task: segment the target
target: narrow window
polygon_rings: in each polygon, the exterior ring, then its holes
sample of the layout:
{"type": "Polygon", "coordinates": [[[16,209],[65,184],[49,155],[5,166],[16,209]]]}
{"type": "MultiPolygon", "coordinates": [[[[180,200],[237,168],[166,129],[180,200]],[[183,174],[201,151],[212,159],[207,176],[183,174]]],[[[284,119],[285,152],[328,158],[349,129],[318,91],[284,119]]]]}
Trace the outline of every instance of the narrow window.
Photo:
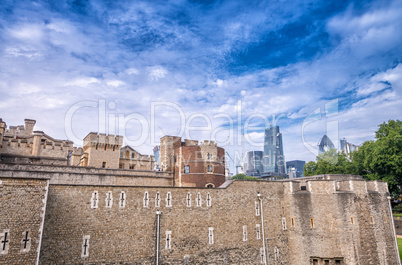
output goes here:
{"type": "Polygon", "coordinates": [[[88,235],[84,235],[83,239],[82,248],[82,252],[81,256],[82,258],[90,256],[89,255],[89,244],[90,236],[88,235]]]}
{"type": "Polygon", "coordinates": [[[6,229],[2,231],[4,232],[0,234],[0,254],[7,254],[9,249],[10,238],[10,234],[9,229],[6,229]]]}
{"type": "Polygon", "coordinates": [[[353,226],[355,223],[355,219],[352,215],[350,218],[350,221],[353,226]]]}
{"type": "Polygon", "coordinates": [[[123,169],[123,165],[121,164],[119,164],[119,169],[123,169]]]}
{"type": "Polygon", "coordinates": [[[259,240],[261,239],[261,235],[260,224],[256,224],[256,239],[259,240]]]}
{"type": "Polygon", "coordinates": [[[310,218],[310,228],[315,228],[315,223],[314,218],[310,218]]]}
{"type": "Polygon", "coordinates": [[[148,193],[149,192],[145,191],[143,201],[143,207],[148,207],[149,205],[149,198],[148,193]]]}
{"type": "Polygon", "coordinates": [[[157,192],[155,198],[155,207],[160,207],[160,200],[161,202],[160,194],[161,193],[157,192]]]}
{"type": "Polygon", "coordinates": [[[280,260],[279,259],[279,250],[275,245],[274,252],[274,256],[276,261],[280,260]]]}
{"type": "Polygon", "coordinates": [[[294,228],[295,226],[295,221],[294,217],[291,217],[291,227],[294,228]]]}
{"type": "Polygon", "coordinates": [[[370,224],[374,224],[374,220],[373,216],[370,216],[369,218],[370,220],[370,224]]]}
{"type": "Polygon", "coordinates": [[[91,202],[91,208],[93,209],[98,208],[98,193],[99,192],[95,191],[92,193],[91,202]]]}
{"type": "Polygon", "coordinates": [[[130,165],[129,167],[130,169],[134,169],[134,165],[130,165]]]}
{"type": "Polygon", "coordinates": [[[186,199],[186,203],[187,207],[191,207],[191,193],[188,192],[187,195],[186,199]]]}
{"type": "Polygon", "coordinates": [[[264,252],[263,248],[260,248],[260,256],[261,262],[259,263],[264,264],[265,264],[264,259],[264,252]]]}
{"type": "Polygon", "coordinates": [[[190,166],[189,165],[185,165],[184,168],[184,172],[185,174],[189,174],[190,172],[190,166]]]}
{"type": "Polygon", "coordinates": [[[281,205],[282,213],[283,217],[285,214],[285,208],[284,203],[285,202],[281,201],[281,205]]]}
{"type": "Polygon", "coordinates": [[[313,259],[313,261],[312,259],[313,265],[318,265],[318,260],[317,259],[313,259]]]}
{"type": "Polygon", "coordinates": [[[190,263],[190,259],[189,255],[185,255],[184,258],[184,265],[189,265],[190,263]]]}
{"type": "Polygon", "coordinates": [[[169,192],[167,193],[166,202],[166,207],[172,207],[172,202],[171,193],[169,192]]]}
{"type": "Polygon", "coordinates": [[[197,207],[201,207],[202,205],[201,196],[199,192],[198,191],[196,200],[197,206],[197,207]]]}
{"type": "Polygon", "coordinates": [[[106,152],[107,148],[107,145],[105,144],[104,149],[106,152]]]}
{"type": "Polygon", "coordinates": [[[257,201],[255,201],[255,214],[256,216],[260,216],[259,202],[257,201]]]}
{"type": "Polygon", "coordinates": [[[212,173],[213,171],[213,166],[211,165],[207,165],[207,173],[212,173]]]}
{"type": "Polygon", "coordinates": [[[243,241],[247,241],[247,227],[245,224],[243,227],[243,241]]]}
{"type": "Polygon", "coordinates": [[[165,249],[171,249],[171,231],[166,231],[166,242],[165,249]]]}
{"type": "Polygon", "coordinates": [[[206,203],[207,207],[211,207],[212,201],[210,194],[211,193],[207,193],[206,203]]]}
{"type": "Polygon", "coordinates": [[[286,223],[286,219],[284,216],[282,219],[282,228],[285,232],[287,230],[286,223]]]}
{"type": "Polygon", "coordinates": [[[98,144],[96,144],[95,149],[98,150],[98,144]]]}
{"type": "Polygon", "coordinates": [[[31,240],[30,233],[29,231],[25,231],[22,233],[21,248],[21,252],[27,252],[30,250],[31,244],[31,240]]]}
{"type": "Polygon", "coordinates": [[[341,261],[339,260],[335,260],[335,264],[339,264],[340,265],[341,263],[341,261]]]}
{"type": "Polygon", "coordinates": [[[324,260],[324,265],[329,265],[330,264],[329,260],[324,260]]]}
{"type": "Polygon", "coordinates": [[[131,156],[132,160],[135,156],[134,153],[132,153],[131,156]]]}
{"type": "Polygon", "coordinates": [[[120,208],[124,208],[126,203],[126,195],[124,191],[121,191],[120,196],[119,202],[119,206],[120,208]]]}
{"type": "Polygon", "coordinates": [[[102,162],[102,168],[106,168],[106,162],[102,162]]]}
{"type": "Polygon", "coordinates": [[[110,192],[109,190],[106,194],[106,200],[105,198],[106,206],[107,208],[111,208],[113,203],[113,198],[111,190],[110,192]]]}
{"type": "Polygon", "coordinates": [[[213,227],[209,227],[209,244],[214,244],[214,231],[213,227]]]}

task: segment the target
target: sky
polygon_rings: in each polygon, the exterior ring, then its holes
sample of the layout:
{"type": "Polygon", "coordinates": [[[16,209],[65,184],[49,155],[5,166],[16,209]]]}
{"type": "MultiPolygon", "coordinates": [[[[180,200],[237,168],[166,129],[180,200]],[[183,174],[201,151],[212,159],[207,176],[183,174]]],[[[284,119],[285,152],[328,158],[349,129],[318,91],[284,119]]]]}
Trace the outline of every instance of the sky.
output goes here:
{"type": "Polygon", "coordinates": [[[0,5],[0,117],[10,126],[23,124],[25,118],[37,120],[35,130],[40,130],[57,139],[71,139],[78,147],[89,132],[96,132],[123,135],[126,144],[145,154],[152,154],[152,149],[163,135],[177,135],[198,140],[214,140],[229,153],[229,167],[233,173],[238,158],[245,151],[263,149],[264,131],[270,124],[280,126],[286,160],[314,160],[318,150],[317,143],[324,134],[328,134],[336,146],[342,137],[357,145],[373,138],[378,125],[391,119],[400,119],[402,108],[402,1],[327,1],[323,0],[233,1],[123,1],[67,0],[47,1],[1,0],[0,5]]]}

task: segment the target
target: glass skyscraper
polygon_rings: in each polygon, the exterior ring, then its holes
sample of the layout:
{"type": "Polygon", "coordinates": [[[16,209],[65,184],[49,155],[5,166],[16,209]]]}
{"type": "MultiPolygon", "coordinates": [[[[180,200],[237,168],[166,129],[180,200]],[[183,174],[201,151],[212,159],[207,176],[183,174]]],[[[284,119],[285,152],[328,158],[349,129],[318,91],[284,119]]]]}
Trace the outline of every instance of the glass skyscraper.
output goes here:
{"type": "Polygon", "coordinates": [[[268,177],[273,176],[286,177],[285,159],[284,158],[282,138],[282,134],[280,133],[279,126],[271,126],[265,130],[264,147],[263,170],[262,177],[268,177]]]}

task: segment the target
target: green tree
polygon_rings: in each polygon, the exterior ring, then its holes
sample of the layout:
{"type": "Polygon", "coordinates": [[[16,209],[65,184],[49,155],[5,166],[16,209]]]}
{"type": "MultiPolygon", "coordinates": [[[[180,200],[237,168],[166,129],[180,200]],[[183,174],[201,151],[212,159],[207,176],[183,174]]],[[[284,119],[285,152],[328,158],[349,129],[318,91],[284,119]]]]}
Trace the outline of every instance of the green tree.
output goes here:
{"type": "Polygon", "coordinates": [[[307,176],[323,174],[355,174],[360,175],[367,179],[374,180],[382,180],[388,182],[389,188],[391,192],[399,193],[402,186],[402,122],[398,120],[390,120],[379,125],[379,128],[375,134],[376,141],[367,141],[362,144],[358,151],[350,153],[350,159],[343,153],[337,153],[334,148],[325,153],[316,157],[316,162],[312,161],[305,164],[303,173],[307,176]]]}
{"type": "Polygon", "coordinates": [[[260,180],[259,178],[251,176],[248,176],[242,173],[239,173],[237,174],[230,179],[233,180],[260,180]]]}

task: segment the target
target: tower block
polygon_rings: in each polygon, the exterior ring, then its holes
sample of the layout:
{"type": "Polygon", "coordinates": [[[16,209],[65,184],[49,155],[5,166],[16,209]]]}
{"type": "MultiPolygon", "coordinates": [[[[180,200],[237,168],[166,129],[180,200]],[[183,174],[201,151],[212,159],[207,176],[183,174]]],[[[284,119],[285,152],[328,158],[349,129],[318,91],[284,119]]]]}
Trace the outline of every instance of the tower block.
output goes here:
{"type": "Polygon", "coordinates": [[[84,152],[87,153],[87,160],[84,166],[90,166],[100,168],[119,168],[120,150],[123,143],[123,136],[108,135],[100,133],[99,134],[91,132],[84,138],[83,149],[84,152]]]}

